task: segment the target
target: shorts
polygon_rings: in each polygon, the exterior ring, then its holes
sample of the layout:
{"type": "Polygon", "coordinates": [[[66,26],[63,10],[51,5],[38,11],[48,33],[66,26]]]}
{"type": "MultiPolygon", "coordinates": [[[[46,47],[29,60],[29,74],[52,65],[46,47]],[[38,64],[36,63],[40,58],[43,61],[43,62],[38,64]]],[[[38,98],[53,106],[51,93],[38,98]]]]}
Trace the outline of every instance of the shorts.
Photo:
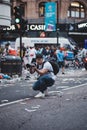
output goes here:
{"type": "Polygon", "coordinates": [[[60,68],[65,66],[65,62],[63,60],[62,62],[58,62],[60,68]]]}

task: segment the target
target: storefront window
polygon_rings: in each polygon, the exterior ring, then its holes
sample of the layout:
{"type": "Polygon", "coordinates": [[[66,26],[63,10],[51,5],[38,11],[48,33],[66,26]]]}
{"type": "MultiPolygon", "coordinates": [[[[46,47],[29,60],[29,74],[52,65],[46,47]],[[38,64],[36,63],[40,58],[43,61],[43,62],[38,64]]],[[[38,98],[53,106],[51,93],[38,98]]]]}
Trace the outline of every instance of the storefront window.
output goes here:
{"type": "Polygon", "coordinates": [[[81,9],[81,18],[84,18],[85,16],[85,14],[84,9],[81,9]]]}
{"type": "Polygon", "coordinates": [[[80,18],[84,18],[85,16],[85,11],[84,7],[81,3],[77,2],[72,2],[69,8],[67,13],[68,17],[80,18]]]}

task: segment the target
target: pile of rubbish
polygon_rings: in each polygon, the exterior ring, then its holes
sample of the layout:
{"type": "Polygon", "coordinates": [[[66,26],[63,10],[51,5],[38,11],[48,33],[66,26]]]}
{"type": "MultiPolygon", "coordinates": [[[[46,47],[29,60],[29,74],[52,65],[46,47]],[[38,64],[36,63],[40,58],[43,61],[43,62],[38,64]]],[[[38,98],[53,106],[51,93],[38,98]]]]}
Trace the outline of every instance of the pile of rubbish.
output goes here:
{"type": "Polygon", "coordinates": [[[1,80],[4,79],[8,79],[6,80],[10,79],[9,80],[16,78],[19,78],[25,79],[30,77],[29,71],[25,69],[24,70],[23,68],[22,73],[21,77],[20,77],[17,75],[12,75],[12,77],[7,74],[1,73],[0,74],[0,78],[1,80]]]}
{"type": "Polygon", "coordinates": [[[11,79],[11,77],[10,76],[6,74],[0,73],[0,79],[11,79]]]}
{"type": "Polygon", "coordinates": [[[9,84],[11,84],[19,82],[26,80],[30,80],[28,81],[32,80],[36,80],[36,74],[32,75],[34,74],[31,75],[28,70],[27,70],[23,68],[22,70],[22,74],[19,78],[19,75],[12,75],[12,77],[7,74],[1,73],[0,74],[0,85],[9,84]]]}

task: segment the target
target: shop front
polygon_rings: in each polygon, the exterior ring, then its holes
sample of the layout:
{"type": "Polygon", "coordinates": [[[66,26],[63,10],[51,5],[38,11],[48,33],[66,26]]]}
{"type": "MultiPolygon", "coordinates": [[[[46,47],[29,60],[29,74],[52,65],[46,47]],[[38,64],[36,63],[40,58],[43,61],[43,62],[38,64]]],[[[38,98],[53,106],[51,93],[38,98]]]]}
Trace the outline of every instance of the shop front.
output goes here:
{"type": "Polygon", "coordinates": [[[78,44],[78,46],[80,46],[84,47],[85,43],[85,41],[87,38],[87,19],[83,21],[76,24],[74,24],[74,30],[68,32],[68,35],[74,39],[78,44]]]}
{"type": "MultiPolygon", "coordinates": [[[[59,28],[58,32],[56,31],[45,31],[45,25],[43,24],[29,24],[27,25],[27,29],[22,35],[22,37],[38,38],[57,38],[57,34],[59,38],[59,36],[66,37],[67,37],[68,27],[68,25],[66,24],[58,24],[58,30],[59,28]]],[[[16,30],[15,25],[11,25],[10,27],[6,27],[1,30],[1,35],[2,35],[0,39],[1,41],[5,40],[3,41],[15,41],[17,37],[20,37],[20,31],[18,30],[16,30]]]]}

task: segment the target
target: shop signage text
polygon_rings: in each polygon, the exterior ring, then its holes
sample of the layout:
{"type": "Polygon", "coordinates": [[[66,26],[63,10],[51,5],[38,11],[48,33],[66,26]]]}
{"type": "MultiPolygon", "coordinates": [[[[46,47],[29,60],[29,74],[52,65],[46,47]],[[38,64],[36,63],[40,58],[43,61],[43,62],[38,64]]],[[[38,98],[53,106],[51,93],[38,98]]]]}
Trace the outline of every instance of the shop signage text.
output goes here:
{"type": "MultiPolygon", "coordinates": [[[[37,25],[35,24],[30,24],[32,25],[27,25],[27,31],[30,31],[28,30],[33,31],[44,31],[45,29],[45,25],[40,24],[42,25],[38,24],[37,25]]],[[[5,30],[15,30],[15,25],[11,25],[10,27],[4,28],[2,29],[5,30]]]]}
{"type": "Polygon", "coordinates": [[[78,24],[78,28],[80,29],[81,28],[87,27],[87,23],[80,23],[82,24],[78,24]]]}
{"type": "Polygon", "coordinates": [[[37,30],[38,31],[45,30],[45,25],[37,25],[33,24],[31,25],[27,25],[29,26],[28,29],[29,30],[33,31],[37,30]]]}

